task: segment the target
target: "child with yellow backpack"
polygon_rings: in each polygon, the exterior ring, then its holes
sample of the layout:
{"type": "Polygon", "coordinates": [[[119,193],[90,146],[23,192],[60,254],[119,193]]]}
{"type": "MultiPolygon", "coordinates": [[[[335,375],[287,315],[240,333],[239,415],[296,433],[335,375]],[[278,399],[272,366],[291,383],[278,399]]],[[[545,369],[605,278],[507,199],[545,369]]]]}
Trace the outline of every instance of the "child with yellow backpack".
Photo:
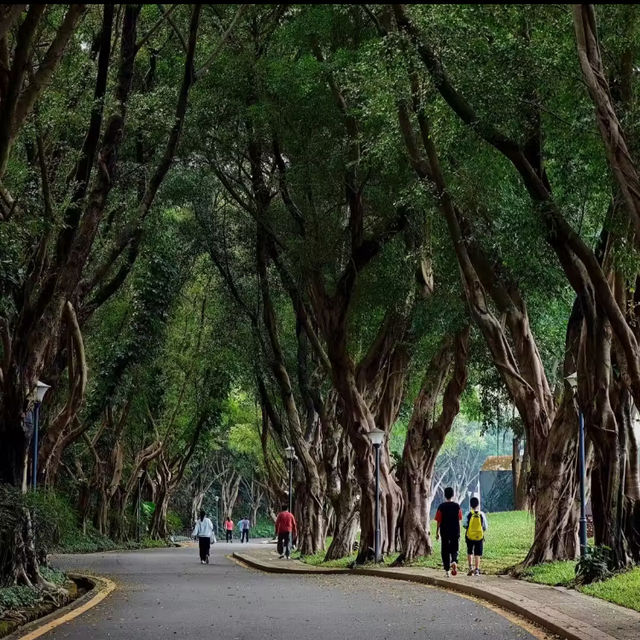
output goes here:
{"type": "Polygon", "coordinates": [[[471,509],[466,517],[463,525],[466,530],[465,540],[466,538],[468,563],[469,567],[468,571],[468,575],[480,575],[480,562],[483,552],[484,532],[488,529],[488,524],[486,516],[479,508],[479,501],[477,497],[470,498],[470,505],[471,509]]]}

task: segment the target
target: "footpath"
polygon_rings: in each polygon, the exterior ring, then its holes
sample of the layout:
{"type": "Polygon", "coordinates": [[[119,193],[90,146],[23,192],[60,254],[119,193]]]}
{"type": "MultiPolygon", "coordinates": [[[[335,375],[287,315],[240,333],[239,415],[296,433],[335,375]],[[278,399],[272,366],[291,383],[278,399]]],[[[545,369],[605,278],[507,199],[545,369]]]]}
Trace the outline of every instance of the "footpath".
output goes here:
{"type": "Polygon", "coordinates": [[[482,599],[514,613],[567,640],[640,640],[640,613],[563,587],[553,587],[531,583],[506,576],[481,575],[471,577],[461,574],[447,579],[441,571],[425,568],[374,568],[370,566],[353,569],[315,567],[296,560],[280,560],[272,546],[249,552],[234,552],[233,557],[250,567],[272,573],[307,574],[337,574],[346,573],[422,583],[482,599]]]}

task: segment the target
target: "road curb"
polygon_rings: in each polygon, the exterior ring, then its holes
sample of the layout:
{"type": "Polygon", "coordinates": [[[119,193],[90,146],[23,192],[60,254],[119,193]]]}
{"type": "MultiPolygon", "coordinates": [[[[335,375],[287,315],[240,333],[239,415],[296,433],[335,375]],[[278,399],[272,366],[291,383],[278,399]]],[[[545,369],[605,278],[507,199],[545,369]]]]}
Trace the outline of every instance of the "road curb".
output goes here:
{"type": "Polygon", "coordinates": [[[259,560],[246,554],[234,552],[232,557],[253,568],[272,573],[301,575],[318,574],[328,575],[345,573],[418,583],[440,588],[482,600],[518,615],[552,633],[568,640],[617,640],[613,637],[551,607],[546,607],[542,610],[539,603],[521,596],[510,594],[507,590],[492,588],[488,590],[481,586],[425,575],[404,573],[390,569],[357,568],[357,569],[308,567],[276,565],[259,560]]]}
{"type": "Polygon", "coordinates": [[[2,640],[32,640],[73,619],[97,605],[116,589],[115,583],[107,578],[69,572],[68,577],[86,580],[94,584],[92,589],[69,604],[43,617],[23,625],[6,637],[2,640]]]}

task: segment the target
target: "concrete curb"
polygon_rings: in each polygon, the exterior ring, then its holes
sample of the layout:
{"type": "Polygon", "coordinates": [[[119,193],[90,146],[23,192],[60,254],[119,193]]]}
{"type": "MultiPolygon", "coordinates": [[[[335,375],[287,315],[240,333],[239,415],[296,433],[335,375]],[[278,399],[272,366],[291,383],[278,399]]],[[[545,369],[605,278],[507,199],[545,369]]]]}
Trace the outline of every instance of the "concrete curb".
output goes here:
{"type": "Polygon", "coordinates": [[[265,562],[246,554],[234,552],[232,557],[253,568],[271,573],[305,575],[314,574],[344,574],[370,576],[425,584],[480,599],[516,614],[552,633],[568,640],[616,640],[616,638],[559,611],[550,607],[541,608],[538,602],[511,593],[507,590],[494,587],[488,589],[476,584],[471,584],[460,581],[447,580],[423,574],[402,572],[391,569],[357,568],[357,569],[306,567],[286,565],[280,566],[265,562]]]}
{"type": "Polygon", "coordinates": [[[86,580],[93,584],[93,588],[69,604],[56,610],[49,614],[26,624],[17,629],[9,635],[2,640],[32,640],[41,636],[55,628],[77,617],[86,611],[94,607],[116,589],[115,583],[107,578],[73,573],[69,573],[68,577],[86,580]]]}

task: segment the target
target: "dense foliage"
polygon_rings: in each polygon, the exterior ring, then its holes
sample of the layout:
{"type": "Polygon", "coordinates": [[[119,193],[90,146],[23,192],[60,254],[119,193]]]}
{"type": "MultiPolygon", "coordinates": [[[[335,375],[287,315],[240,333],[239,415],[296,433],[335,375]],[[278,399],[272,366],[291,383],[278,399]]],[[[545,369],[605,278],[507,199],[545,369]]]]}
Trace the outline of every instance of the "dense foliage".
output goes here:
{"type": "Polygon", "coordinates": [[[638,11],[635,6],[473,5],[2,5],[0,17],[0,581],[52,588],[44,567],[47,547],[91,548],[188,534],[201,507],[216,519],[250,517],[260,534],[288,497],[286,446],[296,450],[292,478],[301,553],[334,560],[349,556],[360,528],[359,563],[369,559],[374,542],[374,455],[366,434],[381,429],[381,550],[399,563],[414,562],[431,552],[430,507],[445,485],[453,486],[461,500],[476,488],[480,466],[488,455],[511,455],[515,503],[535,513],[535,532],[524,565],[576,557],[578,550],[578,411],[585,419],[597,558],[606,546],[608,571],[640,562],[640,454],[636,407],[640,399],[639,296],[640,180],[638,176],[638,11]],[[51,386],[41,406],[36,478],[32,478],[37,380],[51,386]],[[578,374],[576,398],[564,378],[578,374]]]}

